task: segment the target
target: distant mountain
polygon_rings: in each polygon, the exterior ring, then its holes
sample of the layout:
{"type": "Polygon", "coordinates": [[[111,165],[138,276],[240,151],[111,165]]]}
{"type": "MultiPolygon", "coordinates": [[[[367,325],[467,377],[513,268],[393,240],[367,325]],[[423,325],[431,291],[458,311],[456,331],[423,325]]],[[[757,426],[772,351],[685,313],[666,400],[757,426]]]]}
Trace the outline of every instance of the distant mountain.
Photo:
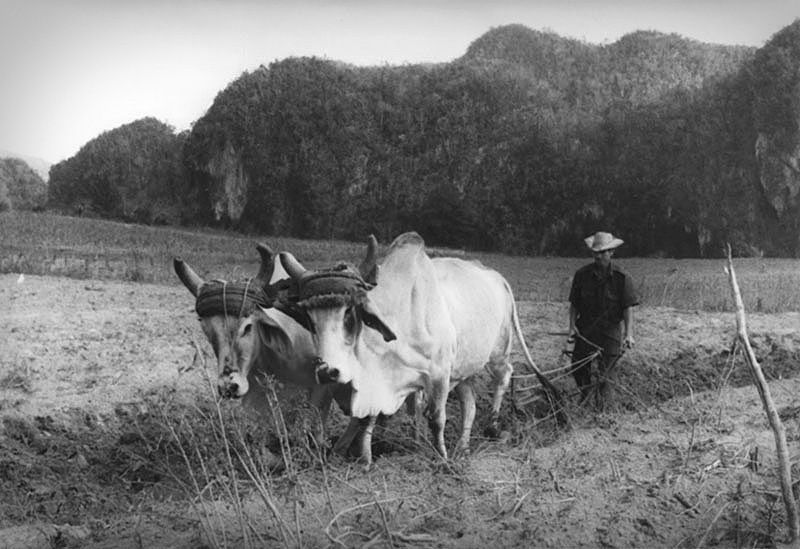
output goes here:
{"type": "Polygon", "coordinates": [[[22,160],[28,164],[42,179],[46,183],[49,178],[49,170],[52,164],[40,158],[21,155],[8,150],[0,149],[0,159],[7,158],[14,158],[22,160]]]}
{"type": "Polygon", "coordinates": [[[661,100],[666,93],[677,88],[697,89],[709,78],[717,78],[737,72],[744,62],[753,57],[757,48],[703,43],[675,34],[667,34],[655,31],[638,31],[627,34],[613,43],[601,46],[533,29],[517,24],[495,27],[471,43],[461,61],[485,66],[503,64],[510,66],[540,85],[544,82],[555,94],[573,95],[573,101],[578,98],[592,110],[602,110],[612,102],[622,100],[635,105],[661,100]]]}
{"type": "Polygon", "coordinates": [[[720,255],[729,242],[737,255],[800,255],[800,103],[796,91],[800,85],[800,18],[759,48],[702,43],[679,35],[646,30],[629,33],[613,43],[592,44],[515,24],[494,28],[476,39],[461,58],[442,64],[360,67],[317,58],[287,58],[242,74],[219,93],[206,113],[181,136],[155,119],[144,119],[105,133],[87,144],[72,158],[51,167],[48,206],[76,213],[152,223],[214,224],[264,234],[359,240],[371,232],[385,242],[406,229],[417,230],[430,244],[522,254],[583,254],[582,237],[598,230],[610,230],[626,239],[625,254],[642,256],[711,257],[720,255]]]}
{"type": "Polygon", "coordinates": [[[102,216],[138,222],[158,224],[179,222],[182,192],[181,151],[183,138],[174,134],[173,128],[150,116],[105,132],[87,143],[73,157],[52,166],[49,187],[49,206],[71,213],[102,216]]]}
{"type": "Polygon", "coordinates": [[[543,78],[565,70],[564,61],[573,66],[598,63],[601,47],[573,39],[562,37],[554,33],[534,30],[520,24],[512,24],[491,29],[470,44],[466,53],[459,60],[464,61],[477,61],[486,63],[501,62],[513,63],[528,68],[534,77],[543,78]]]}
{"type": "Polygon", "coordinates": [[[47,185],[41,177],[24,161],[16,158],[0,158],[0,211],[13,210],[38,210],[44,207],[47,196],[47,185]]]}

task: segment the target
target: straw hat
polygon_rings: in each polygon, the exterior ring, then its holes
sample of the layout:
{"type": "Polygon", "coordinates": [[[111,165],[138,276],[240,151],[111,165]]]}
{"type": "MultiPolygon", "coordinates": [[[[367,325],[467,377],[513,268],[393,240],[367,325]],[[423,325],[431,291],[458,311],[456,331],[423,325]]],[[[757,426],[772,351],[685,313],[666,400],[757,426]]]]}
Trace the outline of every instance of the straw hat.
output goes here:
{"type": "Polygon", "coordinates": [[[615,237],[610,233],[603,232],[598,232],[584,239],[586,244],[592,252],[601,252],[617,248],[624,243],[624,241],[615,237]]]}

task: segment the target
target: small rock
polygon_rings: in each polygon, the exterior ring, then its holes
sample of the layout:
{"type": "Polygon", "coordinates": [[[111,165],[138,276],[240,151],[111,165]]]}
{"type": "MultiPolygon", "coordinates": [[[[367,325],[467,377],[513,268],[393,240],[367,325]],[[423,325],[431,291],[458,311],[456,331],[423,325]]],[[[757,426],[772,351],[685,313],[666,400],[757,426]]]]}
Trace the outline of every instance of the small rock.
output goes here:
{"type": "Polygon", "coordinates": [[[77,453],[72,460],[75,465],[82,470],[88,468],[89,464],[85,456],[81,453],[77,453]]]}

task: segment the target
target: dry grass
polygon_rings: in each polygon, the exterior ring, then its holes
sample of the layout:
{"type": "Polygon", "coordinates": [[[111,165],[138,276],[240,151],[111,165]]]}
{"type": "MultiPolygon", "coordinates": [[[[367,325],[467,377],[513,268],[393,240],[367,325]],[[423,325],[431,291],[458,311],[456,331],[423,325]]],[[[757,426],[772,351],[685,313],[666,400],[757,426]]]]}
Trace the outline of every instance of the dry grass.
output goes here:
{"type": "Polygon", "coordinates": [[[341,259],[356,259],[364,246],[356,243],[314,241],[269,237],[247,237],[234,233],[201,229],[193,230],[135,225],[103,220],[62,216],[47,213],[3,212],[0,216],[0,272],[34,274],[172,284],[177,280],[172,269],[172,260],[177,255],[189,261],[203,276],[235,278],[253,275],[258,268],[259,256],[255,249],[256,242],[264,241],[276,250],[292,250],[298,258],[312,266],[329,263],[341,259]]]}
{"type": "MultiPolygon", "coordinates": [[[[262,390],[270,408],[266,415],[257,417],[216,398],[213,380],[209,378],[209,392],[190,405],[174,398],[172,389],[145,394],[137,411],[127,418],[134,430],[125,439],[124,452],[116,454],[116,466],[129,478],[152,490],[167,479],[183,493],[199,526],[205,547],[269,547],[368,546],[391,547],[435,541],[435,537],[414,527],[444,507],[442,495],[430,501],[431,494],[398,487],[398,478],[404,476],[414,484],[416,478],[408,472],[464,482],[464,463],[437,464],[432,447],[428,451],[411,440],[409,421],[386,424],[376,432],[376,452],[383,455],[402,449],[399,468],[381,469],[380,465],[365,475],[361,464],[329,454],[330,444],[318,448],[309,434],[315,432],[313,412],[295,400],[296,394],[277,395],[272,380],[265,380],[262,390]]],[[[24,425],[14,425],[19,438],[31,437],[24,425]]]]}

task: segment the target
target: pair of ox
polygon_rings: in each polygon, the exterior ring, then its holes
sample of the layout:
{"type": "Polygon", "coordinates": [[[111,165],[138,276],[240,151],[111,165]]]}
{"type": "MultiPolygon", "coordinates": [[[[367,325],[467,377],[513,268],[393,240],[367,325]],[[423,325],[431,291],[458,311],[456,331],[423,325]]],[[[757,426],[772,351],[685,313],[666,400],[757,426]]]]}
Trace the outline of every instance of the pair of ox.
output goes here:
{"type": "MultiPolygon", "coordinates": [[[[371,236],[365,260],[358,268],[346,265],[319,271],[308,271],[290,253],[280,253],[281,264],[294,281],[294,306],[276,298],[275,282],[264,284],[265,294],[273,296],[274,310],[256,306],[251,314],[226,331],[228,340],[236,340],[231,349],[235,364],[218,353],[221,391],[230,393],[231,382],[237,384],[236,396],[244,395],[253,375],[262,370],[312,388],[312,399],[324,415],[333,397],[354,420],[336,447],[347,447],[362,423],[364,430],[361,453],[368,465],[371,461],[371,435],[378,414],[394,414],[406,399],[421,390],[427,397],[426,413],[439,454],[448,456],[444,441],[445,407],[449,391],[455,389],[462,407],[462,427],[457,449],[467,451],[476,407],[472,380],[486,365],[494,383],[493,422],[496,426],[503,397],[513,372],[509,360],[514,334],[519,341],[525,357],[550,396],[559,399],[557,391],[536,367],[524,342],[512,291],[502,275],[477,263],[451,258],[428,258],[420,235],[406,232],[394,241],[379,265],[377,261],[377,243],[371,236]],[[289,372],[294,367],[302,374],[289,372]]],[[[201,315],[201,322],[209,339],[220,330],[207,330],[208,320],[201,315]]],[[[176,271],[191,291],[176,262],[176,271]]],[[[255,278],[265,280],[263,260],[261,273],[255,278]]],[[[229,321],[217,320],[218,325],[229,325],[229,321]]],[[[199,301],[203,291],[195,291],[199,301]]]]}

